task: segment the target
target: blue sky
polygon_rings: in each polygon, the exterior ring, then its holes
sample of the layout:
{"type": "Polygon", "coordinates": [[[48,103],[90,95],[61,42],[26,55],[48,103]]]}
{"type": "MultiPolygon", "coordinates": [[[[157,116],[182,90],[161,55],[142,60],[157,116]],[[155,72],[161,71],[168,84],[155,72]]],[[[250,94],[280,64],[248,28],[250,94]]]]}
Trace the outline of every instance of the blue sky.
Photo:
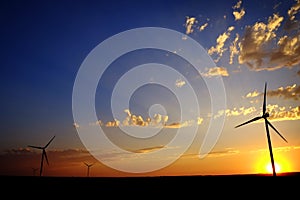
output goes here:
{"type": "MultiPolygon", "coordinates": [[[[232,136],[233,126],[261,114],[263,83],[268,82],[268,99],[269,107],[278,128],[292,141],[289,147],[300,147],[299,128],[299,86],[300,82],[299,37],[299,1],[273,1],[269,0],[241,1],[223,1],[219,0],[203,1],[165,1],[95,1],[33,1],[2,1],[0,6],[1,40],[1,86],[2,95],[0,107],[1,133],[0,150],[24,148],[29,144],[45,143],[54,135],[58,136],[51,147],[55,149],[85,149],[73,125],[74,121],[72,111],[72,92],[77,73],[85,58],[95,47],[108,38],[123,31],[143,27],[161,27],[177,31],[189,37],[201,44],[215,62],[216,66],[215,70],[198,72],[204,77],[214,77],[215,73],[221,77],[225,87],[227,108],[223,130],[215,150],[252,148],[256,143],[252,144],[242,136],[232,136]],[[232,50],[235,38],[237,53],[232,50]],[[230,53],[234,54],[230,63],[230,53]],[[255,39],[250,40],[256,34],[255,39]],[[255,47],[258,51],[252,51],[255,47]],[[236,11],[237,15],[232,14],[236,11]]],[[[114,122],[110,108],[110,98],[115,84],[121,76],[134,66],[149,62],[158,62],[171,66],[187,77],[195,90],[200,103],[199,108],[201,112],[198,123],[200,127],[196,143],[191,149],[191,154],[195,154],[204,137],[200,132],[208,130],[208,123],[207,119],[211,119],[209,93],[203,79],[194,77],[195,70],[188,63],[174,54],[152,50],[146,50],[139,52],[132,52],[114,62],[99,83],[95,101],[97,114],[103,123],[114,122]]],[[[162,104],[168,112],[165,125],[183,125],[184,121],[180,121],[180,112],[176,109],[179,105],[173,93],[166,88],[152,84],[139,89],[134,94],[130,103],[129,112],[122,112],[124,117],[133,115],[142,116],[145,123],[149,107],[154,104],[162,104]]],[[[165,135],[160,143],[154,140],[140,144],[134,141],[131,148],[147,149],[150,143],[154,148],[171,139],[165,135]]],[[[121,142],[123,136],[109,136],[125,147],[129,145],[121,142]]],[[[250,127],[239,130],[247,135],[254,130],[250,127]]],[[[179,78],[177,88],[184,88],[186,83],[179,78]]],[[[264,138],[265,133],[255,133],[253,137],[264,138]]],[[[267,147],[263,139],[257,148],[267,147]]],[[[166,127],[166,132],[174,133],[174,129],[166,127]]],[[[119,132],[106,126],[108,132],[119,132]]],[[[275,139],[275,145],[285,145],[275,139]]],[[[158,120],[163,123],[163,117],[158,120]]]]}

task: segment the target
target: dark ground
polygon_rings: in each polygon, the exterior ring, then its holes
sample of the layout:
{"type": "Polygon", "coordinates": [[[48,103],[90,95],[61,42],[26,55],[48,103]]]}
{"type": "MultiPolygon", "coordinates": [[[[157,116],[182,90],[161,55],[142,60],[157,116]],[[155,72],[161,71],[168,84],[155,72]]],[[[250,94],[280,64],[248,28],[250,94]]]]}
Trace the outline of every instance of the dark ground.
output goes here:
{"type": "Polygon", "coordinates": [[[256,195],[266,194],[269,200],[270,195],[277,198],[282,197],[289,200],[289,196],[294,197],[299,196],[300,190],[300,172],[294,172],[292,173],[278,174],[276,178],[271,175],[256,174],[242,175],[214,175],[192,176],[171,176],[149,177],[123,177],[119,178],[93,177],[57,177],[11,176],[1,176],[1,191],[9,194],[9,198],[20,197],[24,198],[32,196],[35,199],[42,196],[47,199],[50,197],[63,197],[60,195],[68,195],[69,200],[71,196],[78,197],[85,195],[89,196],[108,195],[111,197],[123,198],[134,197],[142,197],[147,199],[162,193],[174,196],[185,194],[186,195],[199,195],[203,197],[209,195],[216,197],[221,194],[226,198],[248,199],[255,196],[257,200],[261,198],[256,195]],[[268,196],[267,191],[272,191],[268,196]]]}

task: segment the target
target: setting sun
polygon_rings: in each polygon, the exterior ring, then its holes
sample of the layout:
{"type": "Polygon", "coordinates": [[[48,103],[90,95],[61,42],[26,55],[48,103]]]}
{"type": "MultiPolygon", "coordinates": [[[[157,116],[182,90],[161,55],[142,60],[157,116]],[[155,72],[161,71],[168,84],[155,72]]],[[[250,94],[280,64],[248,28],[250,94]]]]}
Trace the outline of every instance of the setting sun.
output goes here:
{"type": "MultiPolygon", "coordinates": [[[[267,172],[272,173],[273,172],[272,165],[271,163],[268,163],[266,167],[267,172]]],[[[281,168],[279,164],[275,163],[274,166],[275,164],[275,169],[276,173],[277,173],[281,172],[281,168]]]]}

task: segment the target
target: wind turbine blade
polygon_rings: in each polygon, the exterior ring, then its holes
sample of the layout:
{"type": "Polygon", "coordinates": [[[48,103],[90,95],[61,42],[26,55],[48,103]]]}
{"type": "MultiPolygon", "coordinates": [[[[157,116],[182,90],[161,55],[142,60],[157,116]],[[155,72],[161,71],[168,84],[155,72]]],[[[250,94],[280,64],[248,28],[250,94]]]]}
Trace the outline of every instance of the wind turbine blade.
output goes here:
{"type": "Polygon", "coordinates": [[[270,155],[271,161],[272,166],[273,176],[276,176],[275,164],[273,156],[272,147],[271,139],[270,136],[269,131],[268,122],[266,118],[264,118],[265,120],[265,126],[267,135],[268,145],[270,155]]]}
{"type": "Polygon", "coordinates": [[[272,129],[273,127],[273,129],[284,141],[288,143],[286,139],[282,136],[276,128],[266,119],[266,120],[269,126],[270,125],[272,129]]]}
{"type": "Polygon", "coordinates": [[[41,165],[40,170],[40,177],[42,175],[43,167],[44,153],[42,153],[41,165]]]}
{"type": "Polygon", "coordinates": [[[29,145],[27,146],[29,147],[38,149],[42,149],[42,147],[35,146],[29,145]]]}
{"type": "Polygon", "coordinates": [[[263,114],[265,114],[266,110],[266,94],[267,82],[265,83],[264,94],[263,107],[263,114]]]}
{"type": "Polygon", "coordinates": [[[52,141],[55,137],[54,135],[51,140],[48,142],[44,148],[47,148],[48,146],[52,141]]]}
{"type": "Polygon", "coordinates": [[[90,166],[85,162],[83,163],[87,166],[90,166]]]}
{"type": "Polygon", "coordinates": [[[235,126],[235,128],[238,128],[239,127],[247,124],[258,120],[262,118],[263,117],[256,117],[252,119],[239,125],[235,126]]]}
{"type": "Polygon", "coordinates": [[[45,157],[47,163],[49,166],[49,164],[46,152],[47,151],[43,150],[43,153],[45,157]]]}

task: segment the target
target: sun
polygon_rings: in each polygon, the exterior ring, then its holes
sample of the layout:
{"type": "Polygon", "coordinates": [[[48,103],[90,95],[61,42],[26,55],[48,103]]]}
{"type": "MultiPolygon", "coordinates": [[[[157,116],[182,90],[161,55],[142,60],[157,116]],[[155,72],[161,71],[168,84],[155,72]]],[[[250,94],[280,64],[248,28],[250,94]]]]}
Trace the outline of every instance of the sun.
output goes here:
{"type": "MultiPolygon", "coordinates": [[[[268,173],[273,173],[272,165],[273,164],[269,163],[266,165],[266,169],[268,173]]],[[[274,164],[275,166],[275,172],[277,173],[281,172],[281,168],[279,164],[275,162],[274,164]]]]}

